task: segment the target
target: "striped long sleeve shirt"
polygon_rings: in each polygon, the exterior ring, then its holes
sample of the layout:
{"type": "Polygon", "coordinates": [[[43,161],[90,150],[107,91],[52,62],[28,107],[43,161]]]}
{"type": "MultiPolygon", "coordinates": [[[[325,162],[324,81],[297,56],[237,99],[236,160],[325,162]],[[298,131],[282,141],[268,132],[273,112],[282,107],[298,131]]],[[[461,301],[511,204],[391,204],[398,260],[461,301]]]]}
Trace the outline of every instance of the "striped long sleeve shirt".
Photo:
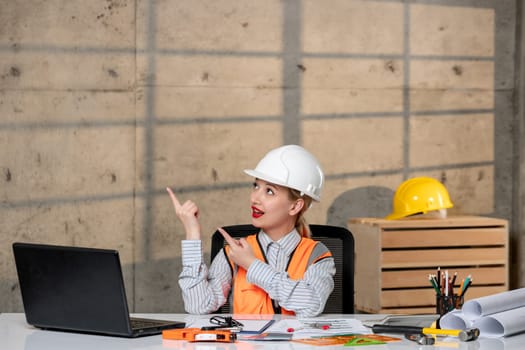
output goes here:
{"type": "MultiPolygon", "coordinates": [[[[318,315],[323,311],[326,301],[333,290],[334,282],[335,266],[333,258],[323,259],[309,266],[301,280],[291,280],[285,270],[291,254],[302,239],[295,229],[275,243],[270,237],[261,231],[258,235],[265,255],[268,259],[268,263],[258,260],[252,263],[247,272],[247,281],[260,287],[283,308],[295,312],[298,317],[310,317],[318,315]]],[[[183,266],[179,279],[186,312],[196,314],[202,314],[213,313],[226,302],[232,285],[232,276],[229,264],[222,250],[215,257],[209,269],[203,261],[202,244],[201,240],[182,240],[182,260],[183,266]]]]}

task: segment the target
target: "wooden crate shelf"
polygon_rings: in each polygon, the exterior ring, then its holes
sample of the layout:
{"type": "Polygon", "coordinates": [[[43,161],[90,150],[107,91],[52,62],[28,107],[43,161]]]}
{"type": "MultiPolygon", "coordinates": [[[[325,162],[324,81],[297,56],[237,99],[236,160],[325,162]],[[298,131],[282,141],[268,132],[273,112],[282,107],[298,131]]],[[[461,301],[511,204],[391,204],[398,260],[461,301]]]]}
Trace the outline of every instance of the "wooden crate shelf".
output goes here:
{"type": "Polygon", "coordinates": [[[473,216],[458,216],[444,219],[417,219],[391,220],[372,218],[355,218],[350,220],[348,226],[354,237],[356,254],[355,269],[355,294],[356,310],[374,313],[397,313],[410,314],[435,312],[435,293],[428,281],[428,275],[435,273],[438,267],[451,273],[458,272],[456,287],[470,273],[473,278],[473,284],[465,295],[466,300],[496,293],[508,290],[508,224],[506,220],[493,218],[473,216]]]}

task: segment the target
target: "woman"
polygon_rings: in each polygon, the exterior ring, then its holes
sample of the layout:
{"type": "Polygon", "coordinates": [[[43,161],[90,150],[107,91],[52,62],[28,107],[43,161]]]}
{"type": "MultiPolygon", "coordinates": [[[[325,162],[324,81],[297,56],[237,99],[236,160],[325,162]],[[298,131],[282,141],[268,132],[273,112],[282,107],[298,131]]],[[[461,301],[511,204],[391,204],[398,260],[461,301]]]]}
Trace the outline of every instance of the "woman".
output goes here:
{"type": "Polygon", "coordinates": [[[245,238],[234,240],[224,229],[218,228],[228,245],[214,259],[209,269],[203,262],[197,204],[189,200],[181,204],[172,191],[168,188],[176,213],[186,230],[186,240],[182,241],[183,270],[178,278],[187,312],[201,314],[214,312],[231,297],[234,314],[264,314],[281,313],[294,314],[300,317],[312,317],[321,313],[332,290],[335,267],[331,253],[323,244],[310,239],[310,230],[303,216],[314,201],[319,201],[324,181],[324,176],[317,160],[305,149],[296,145],[286,145],[270,151],[253,170],[244,171],[255,179],[250,197],[252,224],[261,230],[245,238]]]}

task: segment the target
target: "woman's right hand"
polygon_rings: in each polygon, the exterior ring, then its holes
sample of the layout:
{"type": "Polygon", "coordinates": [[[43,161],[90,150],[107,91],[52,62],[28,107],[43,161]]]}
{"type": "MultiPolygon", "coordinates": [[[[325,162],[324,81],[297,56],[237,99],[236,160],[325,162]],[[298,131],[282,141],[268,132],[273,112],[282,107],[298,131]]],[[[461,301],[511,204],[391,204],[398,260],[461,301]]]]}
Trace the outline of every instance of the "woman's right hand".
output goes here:
{"type": "Polygon", "coordinates": [[[179,201],[169,186],[167,190],[171,198],[177,216],[185,228],[187,240],[199,240],[201,228],[198,218],[199,211],[197,206],[193,201],[188,200],[181,205],[179,201]]]}

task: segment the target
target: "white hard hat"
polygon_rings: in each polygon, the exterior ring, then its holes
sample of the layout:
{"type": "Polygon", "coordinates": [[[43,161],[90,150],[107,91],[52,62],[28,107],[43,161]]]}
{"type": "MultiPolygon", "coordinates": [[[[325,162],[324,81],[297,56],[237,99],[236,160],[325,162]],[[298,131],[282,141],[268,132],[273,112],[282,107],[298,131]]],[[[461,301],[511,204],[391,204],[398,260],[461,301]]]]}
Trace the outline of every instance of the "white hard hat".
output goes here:
{"type": "Polygon", "coordinates": [[[265,155],[253,170],[247,169],[243,171],[249,175],[271,183],[291,188],[309,196],[315,201],[319,202],[324,181],[324,177],[323,172],[316,158],[310,153],[302,147],[297,145],[286,145],[272,150],[265,155]]]}

